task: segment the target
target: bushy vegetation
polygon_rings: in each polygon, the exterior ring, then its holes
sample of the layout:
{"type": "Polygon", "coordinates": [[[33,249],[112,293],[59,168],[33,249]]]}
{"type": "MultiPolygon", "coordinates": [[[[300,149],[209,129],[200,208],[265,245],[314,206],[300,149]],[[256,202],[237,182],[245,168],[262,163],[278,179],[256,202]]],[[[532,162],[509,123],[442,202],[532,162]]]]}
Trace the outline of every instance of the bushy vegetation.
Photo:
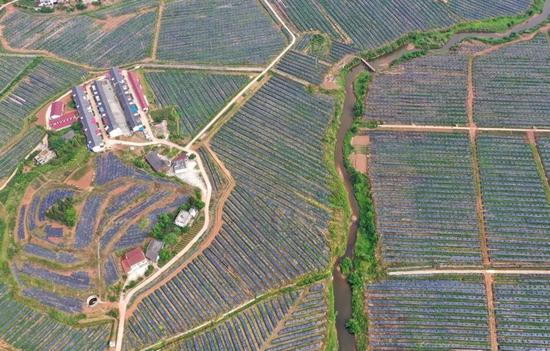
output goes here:
{"type": "Polygon", "coordinates": [[[67,197],[67,198],[59,200],[46,212],[46,217],[52,220],[56,221],[65,225],[69,227],[74,227],[76,223],[77,218],[77,214],[74,205],[74,197],[67,197]]]}

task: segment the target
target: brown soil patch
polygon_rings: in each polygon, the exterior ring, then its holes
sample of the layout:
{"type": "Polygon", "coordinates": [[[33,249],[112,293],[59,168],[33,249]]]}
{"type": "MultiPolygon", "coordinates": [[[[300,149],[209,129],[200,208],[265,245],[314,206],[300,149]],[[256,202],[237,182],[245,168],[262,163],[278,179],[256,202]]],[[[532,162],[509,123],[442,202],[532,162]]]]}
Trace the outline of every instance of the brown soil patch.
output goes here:
{"type": "Polygon", "coordinates": [[[529,130],[525,133],[527,134],[527,138],[529,143],[536,146],[536,138],[534,130],[529,130]]]}
{"type": "Polygon", "coordinates": [[[131,19],[137,16],[138,13],[130,13],[128,14],[115,17],[112,16],[108,16],[104,19],[94,19],[94,22],[100,25],[102,31],[107,32],[113,31],[131,19]]]}
{"type": "Polygon", "coordinates": [[[499,349],[498,345],[497,330],[496,316],[495,309],[493,288],[494,284],[494,279],[491,274],[485,273],[484,276],[484,281],[485,285],[487,302],[488,314],[488,321],[489,327],[490,341],[491,351],[498,351],[499,349]]]}
{"type": "Polygon", "coordinates": [[[0,351],[14,351],[19,350],[17,349],[6,342],[4,340],[0,339],[0,351]]]}
{"type": "Polygon", "coordinates": [[[359,172],[365,174],[367,174],[368,166],[368,159],[367,155],[358,153],[352,153],[350,156],[350,160],[354,169],[355,169],[359,172]]]}
{"type": "Polygon", "coordinates": [[[473,116],[474,112],[475,90],[473,76],[473,57],[470,56],[468,59],[467,74],[467,95],[466,108],[468,121],[470,126],[474,126],[475,124],[473,116]]]}
{"type": "Polygon", "coordinates": [[[73,179],[74,174],[80,170],[78,169],[71,173],[65,181],[65,184],[79,188],[85,190],[92,188],[92,184],[94,179],[95,171],[94,173],[94,168],[90,165],[88,165],[88,169],[86,173],[81,177],[77,179],[73,179]]]}
{"type": "Polygon", "coordinates": [[[370,137],[367,135],[357,135],[353,137],[351,141],[351,145],[355,147],[367,147],[370,143],[370,137]]]}

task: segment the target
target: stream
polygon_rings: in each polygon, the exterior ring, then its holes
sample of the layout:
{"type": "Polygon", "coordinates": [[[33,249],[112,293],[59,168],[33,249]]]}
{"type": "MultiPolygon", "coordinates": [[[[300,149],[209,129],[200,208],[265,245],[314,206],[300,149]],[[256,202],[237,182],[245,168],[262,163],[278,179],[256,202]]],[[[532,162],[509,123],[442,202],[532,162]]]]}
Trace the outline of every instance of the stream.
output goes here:
{"type": "MultiPolygon", "coordinates": [[[[352,295],[351,288],[346,279],[341,273],[339,267],[341,260],[345,257],[353,258],[358,226],[359,208],[353,192],[353,186],[349,175],[344,165],[343,149],[345,136],[350,128],[354,120],[353,107],[356,101],[353,89],[353,84],[359,74],[367,69],[363,64],[359,64],[350,71],[345,82],[345,99],[335,147],[335,162],[336,168],[344,184],[351,207],[352,214],[345,254],[337,260],[333,268],[334,299],[336,315],[336,325],[339,347],[340,351],[356,351],[355,336],[347,331],[346,323],[352,316],[352,295]]],[[[508,31],[500,33],[488,33],[480,32],[458,33],[451,37],[447,43],[437,51],[442,52],[448,52],[451,48],[465,39],[474,37],[481,38],[491,38],[495,39],[507,37],[514,32],[519,32],[533,28],[544,22],[550,16],[550,0],[545,3],[542,13],[534,15],[526,21],[512,27],[508,31]]],[[[391,62],[397,59],[407,52],[415,49],[405,46],[369,62],[377,71],[388,68],[391,62]]]]}

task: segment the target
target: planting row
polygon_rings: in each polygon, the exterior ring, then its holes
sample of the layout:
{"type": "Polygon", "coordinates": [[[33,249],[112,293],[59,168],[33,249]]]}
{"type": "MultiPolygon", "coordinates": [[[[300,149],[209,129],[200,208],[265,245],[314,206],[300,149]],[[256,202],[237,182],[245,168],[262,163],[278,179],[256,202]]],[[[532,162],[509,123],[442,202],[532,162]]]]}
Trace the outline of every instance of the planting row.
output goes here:
{"type": "Polygon", "coordinates": [[[324,296],[326,292],[323,284],[318,284],[299,290],[292,290],[268,299],[250,307],[210,329],[168,346],[168,350],[194,351],[203,350],[257,350],[261,349],[270,351],[281,350],[321,350],[326,336],[326,324],[327,302],[324,296]]]}
{"type": "Polygon", "coordinates": [[[3,92],[9,85],[29,64],[32,60],[32,57],[3,56],[5,57],[0,57],[0,92],[3,92]]]}
{"type": "Polygon", "coordinates": [[[409,124],[444,125],[467,124],[466,110],[467,90],[467,57],[462,55],[431,55],[409,61],[393,68],[387,72],[375,76],[369,87],[365,112],[366,119],[370,121],[381,121],[388,124],[409,124]]]}
{"type": "Polygon", "coordinates": [[[248,81],[247,76],[237,75],[225,75],[221,74],[189,72],[177,70],[167,71],[149,71],[145,73],[145,77],[155,96],[157,104],[161,107],[176,106],[179,129],[171,132],[185,137],[192,136],[202,129],[227,102],[242,89],[248,81]]]}
{"type": "Polygon", "coordinates": [[[146,346],[161,338],[182,332],[207,321],[264,292],[308,274],[322,269],[328,264],[329,250],[326,239],[329,214],[306,199],[312,199],[325,204],[328,198],[326,172],[323,168],[322,138],[332,110],[331,102],[324,97],[309,95],[302,85],[274,76],[220,131],[213,141],[213,147],[234,177],[237,183],[225,206],[221,231],[207,248],[167,283],[144,298],[128,321],[126,333],[127,347],[146,346]],[[150,330],[143,334],[137,330],[150,330]],[[160,326],[153,329],[149,325],[160,326]]]}
{"type": "Polygon", "coordinates": [[[492,127],[530,127],[535,126],[550,127],[550,103],[547,98],[550,93],[550,48],[549,43],[544,34],[540,34],[532,40],[506,46],[487,55],[476,58],[473,67],[474,71],[475,95],[474,117],[478,125],[492,127]]]}
{"type": "Polygon", "coordinates": [[[377,216],[377,226],[382,246],[382,257],[388,265],[423,265],[427,264],[440,265],[466,265],[479,264],[481,255],[480,248],[478,223],[475,204],[476,198],[473,176],[469,140],[467,134],[425,133],[372,132],[368,134],[370,141],[369,172],[377,216]]]}
{"type": "Polygon", "coordinates": [[[18,349],[52,351],[60,350],[99,351],[107,349],[111,330],[111,325],[107,323],[89,327],[75,328],[62,323],[43,313],[37,312],[23,304],[14,300],[5,285],[0,284],[0,327],[0,338],[18,349]]]}
{"type": "Polygon", "coordinates": [[[325,64],[320,62],[317,58],[294,51],[291,51],[285,55],[277,65],[276,69],[281,72],[294,76],[300,79],[313,84],[319,85],[323,82],[323,78],[330,67],[325,64]]]}
{"type": "Polygon", "coordinates": [[[223,64],[263,64],[282,50],[286,42],[285,37],[278,29],[270,16],[257,0],[213,0],[209,1],[197,0],[176,0],[166,4],[161,20],[161,25],[158,46],[158,58],[162,60],[223,64]]]}
{"type": "Polygon", "coordinates": [[[488,317],[485,289],[480,277],[470,277],[466,276],[461,279],[426,277],[394,278],[378,283],[368,285],[366,291],[366,306],[368,317],[369,349],[376,350],[418,350],[446,350],[450,349],[471,350],[490,350],[489,342],[488,317]]]}
{"type": "MultiPolygon", "coordinates": [[[[15,144],[7,150],[0,154],[0,179],[8,177],[15,170],[17,166],[40,142],[45,133],[41,129],[33,128],[28,132],[15,144]]],[[[0,130],[0,140],[2,137],[0,130]]],[[[0,144],[2,144],[1,140],[0,144]]]]}
{"type": "Polygon", "coordinates": [[[524,136],[508,136],[480,135],[477,141],[485,221],[491,258],[498,263],[515,263],[542,264],[550,262],[550,244],[547,239],[550,231],[550,206],[545,195],[543,184],[537,170],[533,157],[532,151],[524,136]]]}

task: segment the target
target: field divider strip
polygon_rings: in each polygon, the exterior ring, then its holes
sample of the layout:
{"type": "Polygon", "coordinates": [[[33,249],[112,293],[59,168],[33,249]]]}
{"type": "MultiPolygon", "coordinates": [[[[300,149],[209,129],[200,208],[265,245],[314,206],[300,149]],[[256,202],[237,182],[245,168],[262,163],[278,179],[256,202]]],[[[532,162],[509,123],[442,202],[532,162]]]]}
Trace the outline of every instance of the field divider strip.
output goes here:
{"type": "Polygon", "coordinates": [[[487,305],[488,319],[489,339],[490,343],[491,351],[499,351],[497,332],[496,314],[495,310],[494,297],[494,290],[493,292],[494,283],[493,276],[489,273],[484,273],[484,284],[486,293],[487,305]]]}
{"type": "Polygon", "coordinates": [[[546,168],[543,161],[538,148],[536,141],[536,137],[534,131],[528,131],[527,136],[536,166],[536,168],[542,183],[544,191],[548,204],[550,204],[550,183],[546,172],[546,168]]]}

